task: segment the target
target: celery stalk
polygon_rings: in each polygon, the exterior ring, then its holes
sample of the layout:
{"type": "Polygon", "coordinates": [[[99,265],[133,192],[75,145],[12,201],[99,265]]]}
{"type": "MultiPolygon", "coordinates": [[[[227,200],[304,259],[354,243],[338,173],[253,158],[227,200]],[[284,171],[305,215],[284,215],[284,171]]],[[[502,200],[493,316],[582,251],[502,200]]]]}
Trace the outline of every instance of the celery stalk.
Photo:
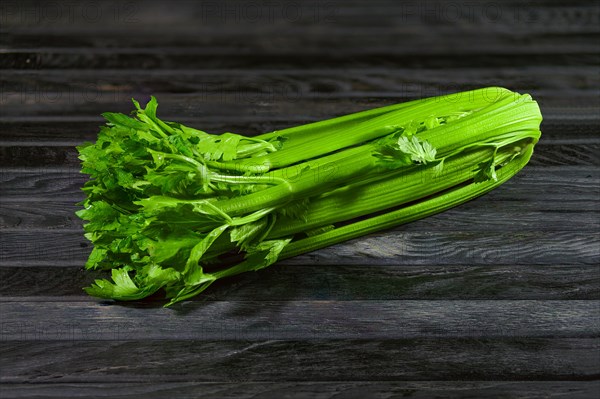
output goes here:
{"type": "Polygon", "coordinates": [[[252,137],[227,133],[215,135],[156,117],[157,103],[153,97],[143,110],[136,101],[134,117],[106,112],[107,125],[101,129],[96,142],[78,146],[83,172],[92,177],[83,187],[86,196],[77,215],[86,220],[85,236],[95,244],[85,268],[111,270],[111,279],[97,279],[86,291],[91,295],[119,300],[138,300],[163,289],[169,301],[166,306],[198,295],[218,279],[243,272],[266,268],[277,261],[422,218],[464,203],[502,184],[526,165],[540,136],[541,113],[536,102],[529,96],[494,87],[388,106],[252,137]]]}

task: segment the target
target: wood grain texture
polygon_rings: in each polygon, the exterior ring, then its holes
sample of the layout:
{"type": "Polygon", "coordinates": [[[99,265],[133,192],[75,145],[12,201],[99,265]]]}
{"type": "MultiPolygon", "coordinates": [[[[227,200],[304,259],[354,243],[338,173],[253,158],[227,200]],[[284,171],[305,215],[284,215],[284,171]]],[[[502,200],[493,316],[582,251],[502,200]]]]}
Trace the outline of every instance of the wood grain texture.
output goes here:
{"type": "MultiPolygon", "coordinates": [[[[530,93],[545,107],[574,105],[563,102],[565,96],[576,99],[589,106],[597,104],[598,87],[600,79],[595,76],[591,67],[574,68],[564,67],[531,67],[509,68],[498,69],[478,69],[468,68],[447,71],[442,78],[438,70],[381,68],[367,71],[363,69],[347,71],[341,76],[332,68],[313,71],[296,70],[285,73],[272,70],[260,70],[250,73],[238,70],[224,71],[199,71],[195,70],[173,71],[116,71],[101,73],[95,70],[67,77],[63,71],[45,72],[6,71],[0,79],[3,90],[3,103],[12,116],[29,114],[37,108],[52,109],[78,106],[68,113],[74,115],[87,111],[89,116],[98,115],[109,108],[123,110],[124,106],[131,106],[130,100],[133,95],[145,102],[149,92],[158,97],[161,115],[184,117],[190,108],[184,106],[191,101],[199,108],[212,113],[219,104],[236,107],[239,116],[247,115],[242,107],[251,107],[265,111],[267,107],[275,111],[286,112],[285,104],[293,104],[310,112],[308,100],[336,102],[349,98],[356,99],[366,98],[383,103],[401,102],[407,99],[428,97],[490,86],[509,86],[522,93],[530,93]],[[93,115],[94,104],[98,111],[93,115]],[[16,108],[27,103],[27,107],[16,108]]],[[[217,115],[232,109],[220,110],[217,115]]]]}
{"type": "MultiPolygon", "coordinates": [[[[260,116],[264,119],[271,118],[281,118],[281,115],[294,114],[298,117],[307,118],[324,119],[341,110],[346,114],[363,110],[422,98],[419,94],[427,94],[417,91],[413,93],[394,92],[382,93],[357,93],[353,96],[329,94],[301,96],[293,93],[276,94],[268,93],[247,93],[242,92],[236,93],[219,92],[207,93],[177,94],[160,94],[160,114],[166,120],[180,119],[177,115],[197,118],[206,115],[223,119],[232,116],[244,118],[260,116]]],[[[96,117],[107,110],[115,112],[129,113],[132,109],[130,101],[116,101],[110,96],[101,96],[90,102],[86,94],[54,98],[52,93],[7,93],[3,102],[3,112],[9,114],[11,118],[29,119],[37,117],[53,118],[60,117],[96,117]],[[44,101],[35,100],[41,96],[49,97],[44,101]]],[[[545,106],[568,110],[580,108],[587,109],[590,113],[595,112],[600,104],[600,99],[597,91],[578,91],[567,97],[560,91],[540,92],[533,90],[529,93],[545,106]]],[[[429,96],[457,92],[455,87],[450,87],[443,90],[432,90],[429,96]]],[[[129,90],[127,94],[138,99],[142,97],[147,98],[147,94],[129,90]]]]}
{"type": "MultiPolygon", "coordinates": [[[[537,51],[538,45],[524,47],[519,54],[510,53],[507,45],[503,50],[491,54],[471,53],[459,53],[428,55],[422,50],[426,43],[421,42],[409,53],[385,53],[386,48],[380,53],[357,54],[352,52],[346,53],[309,53],[295,49],[293,53],[274,54],[270,53],[256,54],[240,54],[238,49],[232,49],[224,54],[220,51],[204,51],[190,52],[188,48],[177,51],[159,50],[152,48],[124,52],[112,49],[65,51],[42,48],[4,51],[0,63],[0,69],[50,69],[61,70],[84,69],[176,69],[180,68],[209,69],[277,68],[283,70],[302,68],[330,68],[349,63],[360,68],[369,68],[373,63],[390,68],[399,65],[411,68],[423,67],[442,70],[451,65],[456,68],[467,68],[474,64],[484,67],[498,67],[555,65],[563,66],[575,63],[586,66],[596,65],[600,62],[599,47],[593,44],[569,54],[566,48],[556,49],[554,42],[546,47],[542,54],[537,51]]],[[[302,41],[282,44],[285,49],[303,45],[302,41]]],[[[346,38],[341,34],[339,42],[346,38]]],[[[379,40],[375,34],[373,40],[379,40]]]]}
{"type": "Polygon", "coordinates": [[[518,86],[521,93],[536,90],[545,93],[561,92],[569,95],[594,92],[600,79],[595,73],[595,66],[536,66],[496,68],[464,68],[448,69],[442,77],[437,69],[414,69],[401,67],[347,68],[342,76],[338,72],[337,68],[280,70],[276,69],[252,69],[204,70],[192,69],[176,70],[82,70],[67,79],[63,71],[7,69],[0,78],[6,93],[38,94],[38,100],[51,99],[49,93],[55,93],[52,99],[57,101],[85,94],[89,101],[95,100],[95,96],[103,96],[116,102],[129,102],[125,93],[129,90],[154,93],[239,94],[240,101],[244,99],[243,94],[297,95],[299,101],[301,96],[318,95],[356,96],[371,93],[389,95],[408,95],[431,96],[450,90],[458,91],[462,88],[494,86],[499,81],[509,81],[518,86]],[[43,93],[48,93],[48,98],[44,97],[43,93]]]}
{"type": "MultiPolygon", "coordinates": [[[[96,24],[108,24],[112,28],[122,27],[131,30],[141,29],[158,36],[166,25],[171,27],[174,19],[181,24],[173,27],[176,34],[182,28],[204,29],[213,28],[221,34],[252,26],[260,33],[270,26],[264,26],[261,16],[275,23],[286,23],[288,28],[308,28],[321,22],[327,27],[341,25],[376,28],[394,26],[401,20],[406,24],[397,27],[397,31],[421,29],[425,33],[436,29],[445,30],[459,24],[466,30],[491,32],[502,31],[506,24],[516,25],[519,21],[523,23],[520,27],[529,31],[560,32],[564,34],[576,34],[582,31],[597,32],[598,28],[593,24],[596,10],[595,4],[582,0],[575,0],[568,4],[555,0],[541,0],[526,4],[513,0],[503,2],[501,10],[494,10],[485,4],[471,4],[470,9],[460,9],[455,15],[443,14],[443,0],[432,0],[427,8],[411,2],[400,3],[387,0],[376,0],[367,4],[358,0],[333,0],[326,3],[318,0],[311,0],[298,4],[291,2],[253,4],[252,9],[257,10],[255,18],[251,18],[252,14],[242,15],[228,25],[221,24],[226,16],[218,12],[223,10],[212,4],[208,5],[187,0],[177,0],[173,2],[178,7],[171,7],[158,0],[143,1],[135,0],[124,5],[114,0],[107,1],[91,16],[92,7],[86,4],[72,5],[72,15],[53,15],[52,23],[40,25],[31,14],[39,4],[35,1],[26,0],[19,3],[20,10],[13,5],[12,12],[6,17],[7,23],[20,22],[20,26],[11,25],[13,31],[39,32],[64,29],[71,33],[97,30],[96,24]],[[298,15],[282,12],[284,7],[294,5],[298,15]],[[263,15],[257,12],[272,8],[272,14],[263,15]],[[199,15],[207,25],[199,27],[197,23],[199,15]],[[332,7],[329,14],[316,14],[316,11],[324,11],[332,7]],[[25,16],[21,16],[17,11],[29,11],[25,16]],[[485,24],[493,20],[497,25],[485,24]],[[442,22],[443,17],[445,22],[435,25],[434,21],[442,22]],[[550,19],[555,25],[545,24],[550,19]],[[471,9],[472,14],[461,13],[471,9]],[[508,11],[520,11],[523,15],[516,13],[508,11]],[[576,30],[573,25],[580,22],[576,30]],[[486,10],[491,12],[481,15],[486,10]]],[[[231,12],[243,11],[244,2],[239,0],[231,0],[231,12]]]]}
{"type": "MultiPolygon", "coordinates": [[[[446,266],[424,265],[411,265],[379,267],[375,265],[328,266],[312,265],[286,265],[278,264],[268,269],[252,273],[248,273],[215,283],[197,300],[280,301],[309,300],[313,299],[345,301],[362,300],[403,300],[512,299],[561,300],[572,299],[600,299],[600,271],[596,265],[579,266],[567,265],[488,265],[482,266],[464,265],[446,266]]],[[[107,277],[103,272],[84,271],[82,267],[30,266],[19,267],[0,267],[0,301],[46,301],[50,300],[87,301],[92,300],[81,291],[97,278],[107,277]]],[[[163,296],[159,294],[148,300],[164,301],[163,296]]]]}
{"type": "Polygon", "coordinates": [[[67,340],[84,341],[193,339],[198,340],[228,340],[375,339],[409,339],[424,337],[466,338],[505,337],[598,337],[600,333],[600,316],[597,312],[600,302],[595,300],[544,301],[530,300],[405,300],[400,302],[388,301],[344,301],[231,301],[187,302],[170,309],[161,308],[158,304],[135,303],[110,306],[95,302],[34,302],[6,301],[0,302],[3,319],[1,337],[3,341],[40,340],[44,341],[67,340]],[[31,322],[22,320],[22,314],[31,315],[31,322]]]}
{"type": "Polygon", "coordinates": [[[69,398],[73,397],[144,398],[427,398],[596,398],[600,387],[600,168],[600,75],[600,9],[595,2],[549,0],[488,2],[315,0],[196,2],[187,0],[161,1],[44,2],[4,0],[0,8],[0,398],[69,398]],[[166,310],[160,297],[121,305],[84,296],[80,289],[102,274],[81,268],[90,249],[75,214],[83,182],[74,146],[95,139],[104,111],[130,112],[132,96],[143,101],[156,94],[160,116],[215,133],[229,131],[252,135],[389,104],[486,86],[502,86],[535,96],[543,112],[542,138],[529,165],[511,181],[481,198],[434,217],[292,259],[256,273],[249,273],[216,283],[201,297],[166,310]]]}
{"type": "MultiPolygon", "coordinates": [[[[496,231],[491,229],[487,231],[403,231],[401,227],[374,234],[282,261],[279,264],[358,265],[367,263],[375,265],[409,265],[413,264],[458,265],[466,263],[474,265],[519,264],[554,265],[559,258],[562,263],[572,265],[589,265],[598,264],[600,260],[600,248],[597,244],[600,237],[600,232],[584,232],[555,230],[539,231],[522,230],[517,232],[496,231]]],[[[39,266],[80,266],[84,264],[91,249],[91,245],[80,232],[69,231],[55,234],[41,234],[35,231],[1,232],[0,264],[16,266],[34,265],[39,266]]]]}
{"type": "Polygon", "coordinates": [[[202,382],[260,382],[309,381],[316,382],[339,381],[412,381],[417,380],[452,381],[501,381],[596,380],[600,375],[600,362],[597,356],[598,340],[582,338],[431,339],[426,338],[399,340],[346,340],[248,341],[241,339],[222,341],[175,340],[163,341],[75,341],[68,339],[58,342],[0,342],[0,352],[5,360],[1,383],[44,383],[159,382],[197,381],[202,382]]]}
{"type": "Polygon", "coordinates": [[[290,399],[376,398],[383,399],[391,397],[408,397],[418,399],[453,399],[465,397],[499,399],[510,397],[524,396],[531,399],[540,399],[549,397],[575,399],[584,399],[592,397],[600,390],[600,383],[596,381],[550,381],[528,382],[496,381],[458,381],[454,382],[428,381],[406,381],[402,382],[384,381],[371,382],[342,381],[338,382],[254,382],[214,383],[192,382],[170,383],[60,383],[8,384],[0,386],[0,393],[4,399],[21,399],[34,397],[40,399],[62,399],[66,397],[89,397],[123,399],[141,397],[152,399],[162,399],[166,397],[188,398],[193,399],[199,397],[210,399],[222,398],[227,399],[232,398],[243,399],[272,397],[277,398],[283,396],[290,399]]]}

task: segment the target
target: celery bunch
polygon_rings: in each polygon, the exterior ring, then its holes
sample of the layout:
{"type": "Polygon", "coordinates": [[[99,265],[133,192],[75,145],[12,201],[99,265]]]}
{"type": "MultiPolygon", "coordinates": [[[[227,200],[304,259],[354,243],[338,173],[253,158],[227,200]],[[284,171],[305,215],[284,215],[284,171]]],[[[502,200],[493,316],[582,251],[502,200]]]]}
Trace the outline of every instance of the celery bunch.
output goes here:
{"type": "Polygon", "coordinates": [[[532,97],[493,87],[384,107],[252,137],[229,133],[214,135],[157,117],[155,97],[143,108],[136,102],[132,116],[115,113],[103,113],[108,122],[100,131],[96,142],[78,146],[83,172],[91,176],[82,189],[87,194],[77,215],[86,220],[85,235],[95,246],[85,266],[90,269],[111,270],[112,280],[100,279],[85,290],[91,295],[119,300],[137,300],[164,289],[170,305],[197,295],[218,279],[269,266],[277,261],[431,215],[468,201],[504,183],[526,165],[540,136],[541,113],[532,97]]]}

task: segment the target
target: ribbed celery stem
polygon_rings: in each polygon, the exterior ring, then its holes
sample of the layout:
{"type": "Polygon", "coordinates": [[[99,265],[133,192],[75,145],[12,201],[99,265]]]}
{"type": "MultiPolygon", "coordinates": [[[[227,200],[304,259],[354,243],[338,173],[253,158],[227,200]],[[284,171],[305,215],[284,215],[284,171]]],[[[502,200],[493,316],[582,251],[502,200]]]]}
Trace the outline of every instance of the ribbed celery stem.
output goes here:
{"type": "Polygon", "coordinates": [[[497,171],[498,181],[490,180],[479,183],[471,183],[463,187],[456,188],[437,196],[415,204],[358,222],[354,223],[320,234],[293,242],[287,245],[279,256],[279,260],[285,259],[332,245],[368,234],[393,227],[429,216],[446,210],[466,202],[488,192],[502,184],[512,177],[527,164],[533,152],[533,145],[529,143],[523,154],[502,167],[497,171]]]}
{"type": "Polygon", "coordinates": [[[222,164],[225,167],[242,170],[249,165],[256,166],[258,170],[267,170],[284,167],[292,164],[328,154],[335,151],[381,137],[388,133],[384,130],[380,130],[381,126],[400,125],[405,125],[414,120],[420,120],[432,116],[442,116],[449,113],[475,110],[499,102],[512,101],[517,94],[505,89],[499,88],[488,88],[468,92],[460,93],[460,99],[453,95],[430,98],[411,102],[390,111],[357,123],[345,124],[339,129],[317,130],[321,133],[306,131],[306,136],[293,135],[287,138],[281,149],[263,156],[222,164]],[[494,96],[489,95],[489,91],[496,91],[494,96]]]}
{"type": "MultiPolygon", "coordinates": [[[[356,218],[421,199],[472,179],[478,172],[477,165],[490,159],[493,149],[486,146],[480,148],[456,155],[445,161],[442,172],[437,173],[434,165],[420,166],[368,184],[352,184],[321,198],[312,199],[304,219],[282,218],[270,233],[268,238],[277,238],[311,230],[323,226],[356,218]]],[[[516,145],[509,145],[499,149],[495,160],[499,164],[517,153],[516,145]]]]}

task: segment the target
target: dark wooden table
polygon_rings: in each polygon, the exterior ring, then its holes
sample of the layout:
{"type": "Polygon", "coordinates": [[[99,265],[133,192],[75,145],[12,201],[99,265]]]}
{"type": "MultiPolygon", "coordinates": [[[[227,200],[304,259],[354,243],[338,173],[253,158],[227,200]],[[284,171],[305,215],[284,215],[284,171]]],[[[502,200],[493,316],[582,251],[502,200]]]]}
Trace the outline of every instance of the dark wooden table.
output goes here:
{"type": "Polygon", "coordinates": [[[599,237],[600,13],[597,2],[585,1],[475,2],[314,1],[194,2],[186,1],[36,2],[2,1],[0,48],[1,87],[0,144],[1,153],[0,388],[1,398],[135,397],[156,398],[195,397],[326,398],[540,397],[598,398],[600,371],[600,242],[599,237]],[[83,182],[74,146],[95,138],[103,111],[129,112],[131,96],[145,102],[151,93],[159,97],[159,115],[212,132],[258,133],[392,103],[492,85],[530,93],[539,101],[544,115],[543,135],[530,164],[517,177],[488,195],[435,217],[285,261],[261,272],[243,275],[215,285],[198,299],[167,310],[150,301],[117,305],[85,296],[80,289],[97,276],[81,269],[90,249],[75,213],[83,182]]]}

